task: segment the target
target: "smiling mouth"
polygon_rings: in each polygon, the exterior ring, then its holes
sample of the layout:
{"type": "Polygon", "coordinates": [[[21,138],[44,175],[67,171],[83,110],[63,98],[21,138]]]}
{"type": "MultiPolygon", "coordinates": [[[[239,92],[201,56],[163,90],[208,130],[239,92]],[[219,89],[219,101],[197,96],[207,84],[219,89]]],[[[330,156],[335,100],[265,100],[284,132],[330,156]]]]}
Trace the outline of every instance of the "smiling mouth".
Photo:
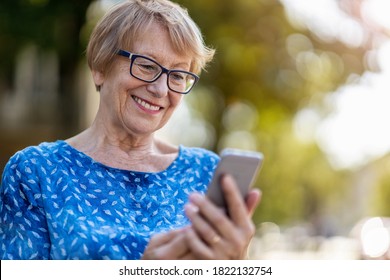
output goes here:
{"type": "Polygon", "coordinates": [[[151,111],[155,111],[156,112],[162,109],[162,107],[154,105],[153,105],[138,97],[134,96],[132,96],[132,97],[136,103],[147,110],[151,111]]]}

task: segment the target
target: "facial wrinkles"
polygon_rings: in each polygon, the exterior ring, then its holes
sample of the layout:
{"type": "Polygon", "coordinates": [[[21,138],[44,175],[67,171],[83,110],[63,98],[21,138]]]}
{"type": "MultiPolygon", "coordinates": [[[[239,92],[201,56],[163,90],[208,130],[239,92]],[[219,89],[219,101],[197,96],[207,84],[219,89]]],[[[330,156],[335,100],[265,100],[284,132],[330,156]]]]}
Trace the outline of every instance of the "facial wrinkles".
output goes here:
{"type": "MultiPolygon", "coordinates": [[[[169,69],[177,69],[188,70],[190,66],[191,58],[178,54],[173,48],[170,42],[168,34],[166,30],[157,24],[152,24],[145,33],[138,37],[138,40],[133,44],[133,48],[128,50],[132,52],[150,57],[163,66],[169,69]]],[[[176,106],[181,102],[182,95],[171,91],[167,88],[167,92],[163,95],[158,92],[157,89],[152,87],[153,83],[148,84],[130,76],[128,63],[126,66],[126,73],[131,81],[131,83],[139,84],[131,89],[125,95],[132,98],[131,102],[135,103],[139,106],[151,111],[152,115],[150,117],[158,116],[159,122],[153,122],[153,130],[160,128],[168,121],[176,106]]],[[[123,105],[120,111],[123,123],[126,118],[132,118],[132,116],[126,115],[126,111],[128,105],[123,105]]],[[[147,120],[153,120],[141,113],[142,119],[147,120]]],[[[166,78],[166,73],[158,79],[166,78]]],[[[121,100],[128,104],[129,100],[121,100]]],[[[154,83],[163,82],[159,80],[154,83]]],[[[139,121],[137,125],[142,125],[139,121]]],[[[148,125],[145,121],[144,125],[148,125]]]]}

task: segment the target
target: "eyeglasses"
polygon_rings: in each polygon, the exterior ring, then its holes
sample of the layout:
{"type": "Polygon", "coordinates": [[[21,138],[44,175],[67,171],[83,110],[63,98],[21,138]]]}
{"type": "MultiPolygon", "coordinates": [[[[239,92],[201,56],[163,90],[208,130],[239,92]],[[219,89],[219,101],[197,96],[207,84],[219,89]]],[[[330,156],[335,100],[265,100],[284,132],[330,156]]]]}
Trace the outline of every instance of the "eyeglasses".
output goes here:
{"type": "Polygon", "coordinates": [[[131,53],[120,49],[117,53],[118,55],[126,57],[130,59],[130,74],[134,77],[142,81],[146,82],[151,83],[157,80],[162,74],[167,73],[167,85],[169,89],[177,93],[186,94],[191,91],[191,90],[199,78],[196,74],[182,70],[169,70],[150,58],[145,56],[131,53]]]}

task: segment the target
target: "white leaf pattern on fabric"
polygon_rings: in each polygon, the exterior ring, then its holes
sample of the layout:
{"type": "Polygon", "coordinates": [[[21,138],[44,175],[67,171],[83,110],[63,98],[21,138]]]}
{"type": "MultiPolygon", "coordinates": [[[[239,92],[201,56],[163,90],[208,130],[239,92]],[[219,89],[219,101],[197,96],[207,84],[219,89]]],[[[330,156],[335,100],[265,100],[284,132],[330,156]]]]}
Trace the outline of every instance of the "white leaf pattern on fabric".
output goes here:
{"type": "Polygon", "coordinates": [[[188,195],[193,192],[205,193],[219,159],[217,155],[204,149],[180,146],[178,158],[164,171],[155,173],[147,173],[111,168],[95,161],[83,153],[76,150],[63,140],[30,147],[16,153],[9,161],[4,170],[0,187],[0,259],[140,259],[152,234],[182,227],[189,223],[184,212],[184,206],[188,200],[188,195]]]}

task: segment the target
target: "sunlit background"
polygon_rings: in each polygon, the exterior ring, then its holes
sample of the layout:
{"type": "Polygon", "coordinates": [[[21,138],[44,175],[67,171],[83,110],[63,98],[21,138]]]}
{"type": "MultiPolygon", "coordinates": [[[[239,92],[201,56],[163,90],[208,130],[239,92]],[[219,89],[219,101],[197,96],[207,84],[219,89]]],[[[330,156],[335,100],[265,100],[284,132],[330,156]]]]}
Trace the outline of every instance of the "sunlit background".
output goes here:
{"type": "MultiPolygon", "coordinates": [[[[203,147],[219,152],[224,146],[263,151],[265,162],[256,184],[262,191],[264,199],[253,217],[258,230],[250,249],[250,258],[259,259],[390,259],[390,203],[390,131],[388,127],[390,100],[390,2],[386,0],[318,0],[314,1],[294,0],[180,0],[203,31],[207,43],[217,49],[215,60],[201,76],[201,81],[193,91],[188,95],[165,128],[158,132],[158,136],[172,143],[203,147]]],[[[90,31],[105,10],[117,1],[94,1],[12,0],[0,2],[0,173],[12,153],[27,146],[70,137],[88,126],[93,120],[99,100],[85,63],[84,51],[90,31]]]]}

